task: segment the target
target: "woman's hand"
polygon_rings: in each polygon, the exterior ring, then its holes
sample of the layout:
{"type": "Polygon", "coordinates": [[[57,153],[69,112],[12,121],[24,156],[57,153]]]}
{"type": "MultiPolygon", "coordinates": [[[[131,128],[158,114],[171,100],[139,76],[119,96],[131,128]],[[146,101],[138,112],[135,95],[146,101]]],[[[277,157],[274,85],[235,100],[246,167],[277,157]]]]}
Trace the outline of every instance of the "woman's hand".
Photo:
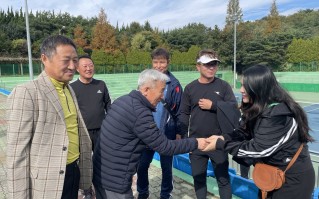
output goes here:
{"type": "Polygon", "coordinates": [[[221,139],[224,140],[224,137],[222,136],[218,136],[214,135],[210,137],[205,140],[209,143],[208,144],[203,151],[211,151],[216,150],[216,147],[217,139],[221,139]]]}

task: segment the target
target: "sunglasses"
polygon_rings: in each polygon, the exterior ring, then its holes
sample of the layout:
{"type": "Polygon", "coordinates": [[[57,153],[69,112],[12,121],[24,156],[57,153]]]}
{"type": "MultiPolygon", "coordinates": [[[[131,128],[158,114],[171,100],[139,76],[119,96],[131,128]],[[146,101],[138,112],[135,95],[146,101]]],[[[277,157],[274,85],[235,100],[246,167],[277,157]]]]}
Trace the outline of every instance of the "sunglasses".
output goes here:
{"type": "Polygon", "coordinates": [[[212,61],[210,62],[205,64],[201,64],[204,66],[208,68],[213,67],[217,67],[218,65],[218,61],[212,61]]]}

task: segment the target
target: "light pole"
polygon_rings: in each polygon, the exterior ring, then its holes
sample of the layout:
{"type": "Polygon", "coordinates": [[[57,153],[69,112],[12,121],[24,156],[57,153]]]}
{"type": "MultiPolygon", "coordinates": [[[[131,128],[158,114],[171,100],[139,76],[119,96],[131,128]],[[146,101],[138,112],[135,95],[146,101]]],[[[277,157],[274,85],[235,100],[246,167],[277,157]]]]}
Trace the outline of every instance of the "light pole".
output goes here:
{"type": "Polygon", "coordinates": [[[236,89],[236,78],[237,80],[236,75],[237,75],[236,70],[236,27],[237,17],[236,12],[233,16],[234,20],[234,89],[236,89]]]}
{"type": "Polygon", "coordinates": [[[27,40],[28,51],[29,67],[29,71],[30,79],[33,80],[33,72],[32,59],[31,46],[30,35],[29,28],[28,11],[27,0],[25,0],[25,16],[26,24],[27,40]]]}

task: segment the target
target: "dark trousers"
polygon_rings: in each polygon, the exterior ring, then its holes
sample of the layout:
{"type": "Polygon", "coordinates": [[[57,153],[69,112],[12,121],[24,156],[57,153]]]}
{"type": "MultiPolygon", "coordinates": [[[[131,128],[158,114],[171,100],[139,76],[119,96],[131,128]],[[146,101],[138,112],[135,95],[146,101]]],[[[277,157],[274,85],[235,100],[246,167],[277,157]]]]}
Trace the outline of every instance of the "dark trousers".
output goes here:
{"type": "Polygon", "coordinates": [[[250,167],[249,166],[241,165],[240,166],[240,173],[241,177],[248,179],[249,179],[249,173],[250,167]]]}
{"type": "Polygon", "coordinates": [[[100,128],[96,129],[88,129],[88,131],[92,144],[92,151],[94,151],[95,143],[96,143],[98,138],[100,135],[100,128]]]}
{"type": "Polygon", "coordinates": [[[134,199],[133,193],[131,189],[124,193],[118,193],[110,191],[107,190],[102,187],[98,186],[95,186],[96,195],[96,199],[134,199]]]}
{"type": "MultiPolygon", "coordinates": [[[[144,195],[149,194],[149,188],[148,171],[150,164],[152,161],[155,152],[152,150],[148,148],[146,148],[142,153],[140,161],[137,172],[137,191],[138,191],[140,195],[144,195]]],[[[162,171],[162,177],[161,190],[160,197],[163,198],[169,198],[171,193],[173,189],[172,165],[172,161],[173,157],[172,156],[168,156],[160,155],[160,160],[162,171]]]]}
{"type": "Polygon", "coordinates": [[[198,150],[193,151],[195,152],[190,153],[190,158],[192,170],[192,174],[194,181],[194,186],[197,199],[206,199],[207,193],[207,181],[206,183],[208,159],[211,160],[214,171],[215,176],[218,184],[220,197],[222,199],[232,199],[232,194],[230,180],[228,170],[229,163],[228,160],[228,154],[223,151],[218,150],[211,152],[202,152],[198,150]]]}
{"type": "Polygon", "coordinates": [[[62,196],[61,199],[76,199],[78,198],[78,194],[80,177],[80,172],[76,159],[73,163],[69,164],[66,166],[64,183],[63,188],[62,196]]]}

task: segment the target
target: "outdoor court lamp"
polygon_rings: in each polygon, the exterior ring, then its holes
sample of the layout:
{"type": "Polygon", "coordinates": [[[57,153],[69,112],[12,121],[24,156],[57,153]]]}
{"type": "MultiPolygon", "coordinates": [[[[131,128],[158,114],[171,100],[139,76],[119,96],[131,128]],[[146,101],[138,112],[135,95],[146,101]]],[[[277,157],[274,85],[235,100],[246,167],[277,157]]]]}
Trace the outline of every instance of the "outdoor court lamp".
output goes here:
{"type": "Polygon", "coordinates": [[[236,70],[236,25],[238,18],[236,11],[234,11],[232,18],[233,18],[234,24],[234,45],[233,43],[234,47],[234,73],[233,88],[236,89],[236,78],[237,80],[236,75],[237,75],[236,70]]]}
{"type": "Polygon", "coordinates": [[[64,35],[66,32],[66,28],[67,27],[63,26],[62,27],[59,31],[59,35],[64,35]]]}
{"type": "Polygon", "coordinates": [[[32,57],[31,48],[30,33],[29,28],[28,11],[27,0],[25,0],[25,18],[26,24],[27,40],[28,51],[29,67],[29,71],[30,79],[33,80],[33,74],[32,57]]]}

